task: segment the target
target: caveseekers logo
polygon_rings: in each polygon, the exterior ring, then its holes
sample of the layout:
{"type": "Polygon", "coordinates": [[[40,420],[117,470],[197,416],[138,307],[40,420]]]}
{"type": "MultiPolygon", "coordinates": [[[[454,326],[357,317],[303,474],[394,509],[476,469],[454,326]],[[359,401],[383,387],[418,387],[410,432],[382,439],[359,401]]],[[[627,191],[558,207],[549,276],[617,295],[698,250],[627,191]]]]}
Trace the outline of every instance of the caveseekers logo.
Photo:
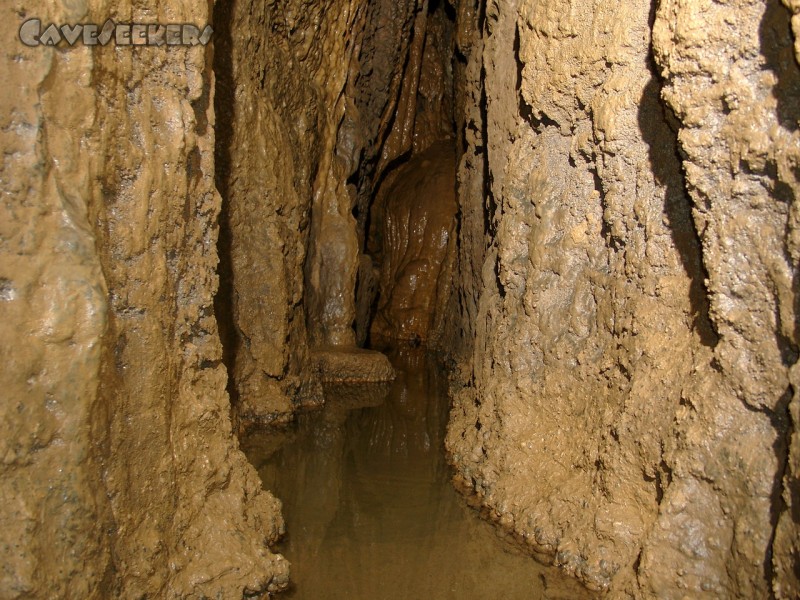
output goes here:
{"type": "Polygon", "coordinates": [[[188,46],[207,45],[211,38],[213,30],[208,24],[203,28],[190,24],[164,24],[116,23],[109,18],[101,27],[95,24],[65,24],[61,25],[51,24],[43,28],[41,19],[29,19],[22,24],[19,30],[19,37],[23,44],[32,47],[82,44],[86,46],[104,46],[110,43],[119,46],[188,46]]]}

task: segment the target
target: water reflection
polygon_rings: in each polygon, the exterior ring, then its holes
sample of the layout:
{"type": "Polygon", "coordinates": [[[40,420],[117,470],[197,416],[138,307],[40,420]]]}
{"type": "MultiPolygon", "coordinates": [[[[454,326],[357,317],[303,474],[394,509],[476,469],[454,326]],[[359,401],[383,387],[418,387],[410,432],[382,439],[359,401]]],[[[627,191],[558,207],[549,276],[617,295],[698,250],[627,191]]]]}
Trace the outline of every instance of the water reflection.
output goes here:
{"type": "Polygon", "coordinates": [[[575,600],[589,595],[576,583],[559,577],[498,538],[493,527],[479,518],[449,483],[451,474],[443,455],[443,440],[448,412],[444,376],[427,362],[421,350],[405,350],[393,357],[399,378],[391,385],[355,385],[327,387],[325,408],[301,415],[295,426],[282,432],[268,431],[252,432],[242,442],[243,449],[260,473],[265,486],[282,499],[288,534],[279,549],[291,562],[292,589],[281,597],[315,600],[322,599],[527,599],[546,598],[575,600]]]}

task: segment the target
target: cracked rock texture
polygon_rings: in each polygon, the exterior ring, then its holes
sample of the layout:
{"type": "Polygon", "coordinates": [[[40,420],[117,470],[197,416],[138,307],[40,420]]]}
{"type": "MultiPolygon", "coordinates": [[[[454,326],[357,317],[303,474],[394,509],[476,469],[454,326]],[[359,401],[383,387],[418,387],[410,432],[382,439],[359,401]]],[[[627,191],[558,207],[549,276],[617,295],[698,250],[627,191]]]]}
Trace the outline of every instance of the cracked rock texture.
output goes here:
{"type": "Polygon", "coordinates": [[[240,452],[231,429],[225,369],[211,300],[217,286],[216,224],[221,202],[214,188],[214,126],[210,50],[198,48],[24,48],[16,38],[18,24],[27,15],[58,23],[126,21],[208,22],[207,4],[136,2],[50,3],[12,2],[3,8],[1,78],[11,92],[3,94],[0,111],[3,150],[0,282],[3,399],[0,405],[0,598],[232,598],[283,587],[287,582],[287,563],[266,546],[284,528],[277,500],[262,490],[258,476],[240,452]]]}
{"type": "Polygon", "coordinates": [[[458,176],[460,227],[456,279],[445,343],[457,368],[447,446],[460,477],[473,488],[498,521],[525,539],[534,553],[561,566],[591,588],[611,591],[613,597],[710,598],[798,597],[797,364],[799,136],[798,63],[787,8],[778,1],[663,1],[657,4],[643,1],[489,0],[485,3],[459,2],[457,22],[456,114],[462,138],[458,176]]]}

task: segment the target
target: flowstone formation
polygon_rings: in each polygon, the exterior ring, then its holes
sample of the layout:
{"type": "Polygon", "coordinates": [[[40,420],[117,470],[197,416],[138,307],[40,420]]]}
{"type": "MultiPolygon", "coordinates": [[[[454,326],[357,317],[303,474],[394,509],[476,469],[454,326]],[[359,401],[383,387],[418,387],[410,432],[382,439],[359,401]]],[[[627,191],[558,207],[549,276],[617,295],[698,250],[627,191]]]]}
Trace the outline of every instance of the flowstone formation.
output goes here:
{"type": "Polygon", "coordinates": [[[382,261],[379,281],[377,307],[371,330],[372,343],[382,339],[422,342],[435,341],[440,333],[446,296],[450,293],[452,257],[455,253],[455,167],[452,141],[445,141],[434,145],[398,168],[384,184],[373,207],[373,218],[382,224],[379,239],[382,261]]]}
{"type": "Polygon", "coordinates": [[[502,525],[515,531],[540,558],[553,561],[595,590],[610,590],[615,597],[704,598],[797,597],[797,315],[798,82],[789,11],[777,1],[705,2],[645,2],[489,1],[484,4],[458,3],[456,105],[464,107],[458,125],[465,137],[458,175],[460,214],[459,257],[447,339],[458,367],[447,446],[460,475],[502,525]]]}
{"type": "Polygon", "coordinates": [[[0,77],[9,90],[0,99],[3,204],[0,208],[0,384],[0,598],[237,598],[275,592],[288,586],[289,564],[269,548],[284,530],[279,501],[262,488],[233,435],[237,421],[288,420],[299,405],[320,401],[322,380],[389,379],[394,374],[384,356],[361,348],[373,335],[428,341],[451,365],[453,405],[446,443],[459,477],[488,512],[538,556],[613,598],[796,598],[800,593],[799,289],[800,237],[800,2],[796,0],[281,0],[193,5],[147,1],[50,3],[32,0],[3,7],[0,77]],[[214,25],[209,47],[24,46],[17,28],[34,15],[44,23],[164,22],[214,25]],[[454,143],[455,157],[436,142],[454,143]]]}
{"type": "Polygon", "coordinates": [[[217,283],[216,223],[221,201],[214,187],[214,76],[204,47],[23,47],[15,30],[27,14],[54,23],[103,23],[107,19],[143,21],[155,13],[178,22],[209,22],[207,5],[163,7],[155,2],[51,3],[33,1],[3,7],[1,80],[15,92],[4,94],[0,110],[4,151],[0,293],[3,400],[0,404],[0,563],[1,598],[232,598],[281,589],[288,583],[287,562],[267,548],[284,528],[277,500],[261,489],[257,474],[240,452],[231,428],[225,373],[212,302],[217,283]]]}
{"type": "Polygon", "coordinates": [[[238,410],[242,418],[258,421],[290,418],[297,404],[320,401],[320,379],[332,380],[345,373],[348,379],[394,377],[386,357],[374,352],[356,352],[356,342],[364,344],[372,267],[364,252],[364,227],[372,185],[387,164],[409,150],[411,143],[400,106],[406,106],[413,121],[428,8],[426,0],[351,2],[328,0],[315,3],[285,2],[218,4],[215,15],[220,29],[215,64],[220,80],[216,103],[221,134],[217,147],[217,182],[223,197],[222,243],[231,253],[221,266],[223,285],[216,305],[238,410]],[[361,310],[361,335],[357,338],[357,310],[361,310]]]}
{"type": "Polygon", "coordinates": [[[363,232],[353,211],[381,170],[412,148],[405,121],[394,117],[400,104],[413,120],[417,98],[441,92],[435,80],[419,81],[429,5],[427,1],[330,2],[219,3],[216,7],[155,6],[153,2],[57,6],[28,2],[7,7],[3,28],[3,80],[16,90],[2,99],[4,221],[0,283],[5,400],[2,405],[2,597],[238,597],[280,590],[287,585],[288,564],[268,548],[283,530],[278,501],[263,489],[238,448],[232,429],[229,390],[235,399],[234,417],[261,420],[290,417],[297,404],[319,398],[320,379],[368,373],[377,380],[393,376],[384,356],[355,348],[356,269],[363,261],[363,232]],[[46,23],[152,22],[213,23],[213,45],[206,47],[23,47],[15,29],[32,14],[46,23]]]}

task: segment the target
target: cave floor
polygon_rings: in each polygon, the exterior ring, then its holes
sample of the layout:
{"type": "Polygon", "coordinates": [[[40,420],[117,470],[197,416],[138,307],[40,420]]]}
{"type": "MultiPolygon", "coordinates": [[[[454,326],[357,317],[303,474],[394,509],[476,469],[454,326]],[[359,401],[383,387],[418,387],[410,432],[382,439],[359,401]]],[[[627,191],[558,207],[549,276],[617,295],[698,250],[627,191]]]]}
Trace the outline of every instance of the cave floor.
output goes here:
{"type": "Polygon", "coordinates": [[[449,410],[445,375],[418,349],[395,353],[391,360],[399,372],[394,384],[329,386],[326,390],[326,407],[299,415],[296,423],[288,428],[252,430],[242,441],[243,450],[259,472],[265,487],[282,499],[288,534],[277,548],[291,561],[292,587],[280,597],[303,599],[399,599],[420,598],[443,599],[516,599],[559,598],[577,600],[591,596],[574,581],[563,577],[551,568],[544,567],[499,536],[494,526],[480,518],[451,484],[452,473],[444,455],[443,439],[449,410]]]}

